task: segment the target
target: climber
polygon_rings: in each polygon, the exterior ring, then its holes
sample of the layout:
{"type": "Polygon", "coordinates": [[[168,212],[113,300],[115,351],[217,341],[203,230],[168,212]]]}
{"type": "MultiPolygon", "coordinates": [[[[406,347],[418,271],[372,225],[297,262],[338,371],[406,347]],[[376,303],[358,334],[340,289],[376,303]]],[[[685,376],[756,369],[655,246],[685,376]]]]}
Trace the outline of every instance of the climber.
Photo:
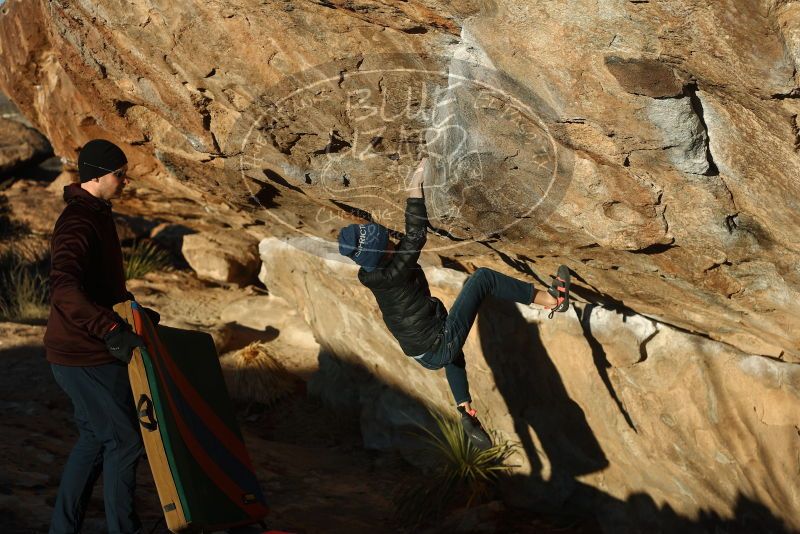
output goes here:
{"type": "MultiPolygon", "coordinates": [[[[112,309],[113,304],[134,298],[126,288],[121,250],[109,200],[120,195],[127,184],[127,158],[121,149],[109,141],[96,139],[85,144],[79,153],[78,170],[81,183],[64,187],[66,206],[56,222],[51,241],[51,307],[44,339],[46,354],[56,381],[71,399],[79,436],[68,458],[61,478],[50,527],[50,534],[79,532],[94,485],[102,470],[107,530],[116,533],[140,533],[141,525],[134,508],[137,462],[144,451],[126,368],[135,347],[145,344],[112,309]]],[[[144,308],[154,322],[158,322],[158,312],[144,308]]]]}
{"type": "Polygon", "coordinates": [[[491,446],[491,439],[482,427],[472,406],[462,349],[482,301],[488,295],[524,304],[536,304],[550,310],[549,317],[569,309],[570,272],[566,266],[560,266],[548,290],[544,292],[536,289],[531,285],[487,268],[480,268],[468,279],[448,313],[441,301],[431,296],[427,280],[417,261],[426,240],[427,213],[423,195],[423,186],[427,159],[423,158],[412,175],[405,213],[406,233],[397,246],[390,240],[387,229],[378,223],[352,224],[341,229],[338,238],[340,253],[352,259],[361,267],[358,272],[359,281],[373,292],[388,328],[396,338],[405,354],[413,358],[426,369],[435,370],[443,368],[459,412],[465,433],[476,447],[483,450],[491,446]]]}

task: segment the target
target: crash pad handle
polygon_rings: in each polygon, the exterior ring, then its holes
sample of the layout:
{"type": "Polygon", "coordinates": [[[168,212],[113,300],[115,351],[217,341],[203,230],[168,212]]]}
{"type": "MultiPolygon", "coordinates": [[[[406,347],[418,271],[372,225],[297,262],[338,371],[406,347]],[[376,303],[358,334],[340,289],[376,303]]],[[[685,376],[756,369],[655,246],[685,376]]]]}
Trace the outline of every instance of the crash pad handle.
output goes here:
{"type": "Polygon", "coordinates": [[[152,400],[146,395],[142,393],[137,403],[137,411],[140,424],[143,428],[151,432],[157,429],[158,425],[155,419],[152,400]]]}

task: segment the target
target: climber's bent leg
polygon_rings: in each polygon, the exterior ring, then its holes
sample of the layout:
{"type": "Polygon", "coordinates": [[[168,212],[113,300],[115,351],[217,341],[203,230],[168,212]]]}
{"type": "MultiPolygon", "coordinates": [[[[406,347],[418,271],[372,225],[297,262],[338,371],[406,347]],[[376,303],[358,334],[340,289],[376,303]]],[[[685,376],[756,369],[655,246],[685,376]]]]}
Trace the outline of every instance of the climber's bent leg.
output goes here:
{"type": "Polygon", "coordinates": [[[533,302],[535,290],[532,284],[519,280],[487,268],[477,268],[474,274],[469,277],[449,312],[445,329],[449,331],[450,337],[453,342],[450,352],[455,358],[462,347],[473,325],[479,308],[483,300],[490,294],[498,298],[524,304],[529,304],[533,302]]]}

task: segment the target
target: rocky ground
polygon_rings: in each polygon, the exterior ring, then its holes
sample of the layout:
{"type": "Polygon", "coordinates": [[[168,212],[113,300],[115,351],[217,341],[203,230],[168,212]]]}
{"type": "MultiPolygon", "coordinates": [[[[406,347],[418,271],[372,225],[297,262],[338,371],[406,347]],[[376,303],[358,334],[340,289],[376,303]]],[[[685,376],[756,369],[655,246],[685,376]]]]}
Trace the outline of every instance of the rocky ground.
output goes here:
{"type": "MultiPolygon", "coordinates": [[[[299,532],[365,532],[392,529],[392,489],[400,486],[406,476],[402,462],[392,455],[372,453],[361,448],[357,422],[346,420],[299,392],[268,409],[240,403],[240,419],[247,443],[271,508],[269,525],[299,532]]],[[[71,402],[54,381],[45,360],[41,343],[43,327],[2,322],[0,326],[0,388],[3,392],[2,407],[6,415],[0,425],[4,438],[0,447],[0,520],[6,533],[46,532],[62,466],[77,435],[71,419],[71,402]]],[[[159,505],[147,463],[141,462],[139,472],[138,506],[147,531],[167,532],[163,525],[155,527],[160,516],[159,505]]],[[[104,533],[101,481],[96,488],[88,511],[84,533],[104,533]]]]}
{"type": "MultiPolygon", "coordinates": [[[[394,516],[397,491],[422,476],[397,454],[364,449],[357,414],[337,411],[306,395],[302,380],[295,392],[270,406],[239,400],[236,404],[243,433],[270,507],[269,527],[301,533],[405,532],[394,516]]],[[[71,420],[71,402],[52,378],[42,345],[43,325],[0,323],[0,407],[6,415],[0,423],[0,520],[4,534],[29,534],[46,532],[63,464],[78,434],[71,420]]],[[[191,326],[213,332],[220,347],[235,348],[258,337],[255,329],[227,321],[244,304],[255,300],[253,288],[240,289],[203,283],[186,270],[167,273],[155,273],[129,284],[139,300],[162,311],[164,324],[191,326]]],[[[441,524],[426,526],[427,532],[593,532],[595,528],[573,519],[548,520],[523,512],[510,512],[497,501],[469,510],[456,511],[441,524]]],[[[148,464],[144,460],[139,467],[138,507],[147,532],[166,533],[148,464]]],[[[274,323],[280,327],[261,331],[277,354],[303,337],[291,328],[291,310],[281,309],[277,298],[272,301],[284,321],[274,323]]],[[[86,518],[84,534],[105,533],[102,496],[102,480],[95,489],[86,518]]],[[[312,372],[309,362],[289,359],[284,363],[300,378],[312,372]]]]}
{"type": "MultiPolygon", "coordinates": [[[[405,486],[417,482],[422,474],[395,452],[365,449],[361,413],[330,407],[306,392],[306,383],[318,372],[320,346],[301,312],[263,286],[203,280],[182,261],[180,240],[161,239],[171,249],[177,261],[175,268],[151,273],[127,283],[139,302],[160,312],[165,325],[210,332],[224,361],[250,342],[259,341],[295,379],[293,391],[268,406],[248,400],[241,383],[231,393],[235,400],[241,427],[270,507],[269,526],[295,532],[404,532],[395,515],[397,493],[405,486]]],[[[0,322],[0,406],[6,414],[0,424],[0,521],[3,533],[24,534],[46,532],[63,464],[78,434],[71,419],[71,402],[52,377],[42,346],[43,324],[0,322]]],[[[41,178],[41,169],[30,170],[36,176],[11,179],[1,192],[9,232],[0,243],[0,249],[14,248],[26,257],[38,258],[47,250],[48,236],[62,205],[60,193],[67,175],[53,182],[41,178]]],[[[542,519],[541,514],[508,510],[499,500],[469,509],[454,511],[440,522],[425,526],[425,532],[595,532],[594,523],[570,517],[542,519]]],[[[149,467],[144,460],[139,467],[138,508],[147,533],[166,533],[149,467]]],[[[132,215],[130,207],[147,192],[114,203],[120,237],[126,245],[157,227],[144,209],[132,215]]],[[[82,532],[89,534],[105,532],[101,480],[95,488],[82,532]]]]}
{"type": "MultiPolygon", "coordinates": [[[[401,462],[389,454],[375,454],[361,448],[357,422],[344,420],[308,397],[301,391],[268,409],[240,403],[240,419],[247,443],[271,508],[269,525],[299,532],[368,532],[375,528],[390,529],[393,510],[390,489],[398,487],[406,476],[401,462]]],[[[0,520],[6,533],[46,532],[63,464],[77,436],[71,417],[71,402],[54,381],[45,360],[41,343],[44,327],[2,322],[0,326],[0,389],[4,392],[1,404],[6,415],[0,425],[4,438],[0,447],[0,520]]],[[[139,472],[138,506],[146,531],[167,532],[163,525],[155,526],[160,516],[159,505],[147,463],[141,462],[139,472]]],[[[88,511],[84,533],[105,533],[101,481],[96,488],[88,511]]]]}

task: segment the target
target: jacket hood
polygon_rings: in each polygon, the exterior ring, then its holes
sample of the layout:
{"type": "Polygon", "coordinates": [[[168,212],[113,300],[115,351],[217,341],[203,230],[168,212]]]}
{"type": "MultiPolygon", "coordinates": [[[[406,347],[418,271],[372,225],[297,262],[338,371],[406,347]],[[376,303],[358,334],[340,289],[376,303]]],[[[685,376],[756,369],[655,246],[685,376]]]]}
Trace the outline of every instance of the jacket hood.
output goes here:
{"type": "Polygon", "coordinates": [[[64,187],[64,193],[63,198],[68,205],[76,202],[96,211],[110,211],[112,206],[110,202],[94,196],[85,190],[78,184],[71,184],[64,187]]]}

